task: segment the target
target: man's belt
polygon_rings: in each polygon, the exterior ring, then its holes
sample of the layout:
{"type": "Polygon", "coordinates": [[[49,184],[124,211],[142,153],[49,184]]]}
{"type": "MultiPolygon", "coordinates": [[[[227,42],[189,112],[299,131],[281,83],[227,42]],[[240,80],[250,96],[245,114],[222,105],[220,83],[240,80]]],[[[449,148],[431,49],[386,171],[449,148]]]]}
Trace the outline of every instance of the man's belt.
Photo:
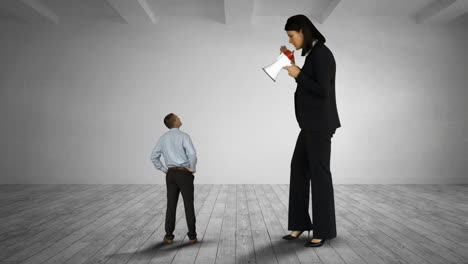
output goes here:
{"type": "Polygon", "coordinates": [[[168,170],[180,170],[189,171],[187,168],[183,167],[169,167],[168,170]]]}

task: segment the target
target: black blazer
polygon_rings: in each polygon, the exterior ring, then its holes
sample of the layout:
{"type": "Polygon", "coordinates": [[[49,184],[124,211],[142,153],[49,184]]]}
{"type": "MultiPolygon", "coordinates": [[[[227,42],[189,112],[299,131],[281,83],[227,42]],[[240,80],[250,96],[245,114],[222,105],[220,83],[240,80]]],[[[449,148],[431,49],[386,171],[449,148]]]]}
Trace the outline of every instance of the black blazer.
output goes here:
{"type": "Polygon", "coordinates": [[[329,132],[334,133],[336,129],[341,126],[336,105],[335,86],[335,80],[336,66],[333,54],[324,43],[317,42],[310,51],[306,58],[304,65],[296,79],[297,87],[295,94],[295,110],[296,118],[301,129],[309,131],[329,132]]]}

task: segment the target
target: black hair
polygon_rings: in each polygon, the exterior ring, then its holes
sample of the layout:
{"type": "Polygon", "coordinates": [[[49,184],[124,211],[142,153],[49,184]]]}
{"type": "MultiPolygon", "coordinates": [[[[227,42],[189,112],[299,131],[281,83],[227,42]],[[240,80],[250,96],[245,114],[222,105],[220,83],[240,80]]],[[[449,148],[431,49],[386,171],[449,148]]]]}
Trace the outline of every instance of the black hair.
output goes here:
{"type": "Polygon", "coordinates": [[[302,31],[304,38],[302,50],[302,57],[312,48],[313,41],[316,40],[319,42],[323,43],[327,42],[325,38],[318,30],[308,18],[304,15],[299,14],[288,18],[288,19],[285,25],[285,31],[295,31],[299,32],[302,31]]]}

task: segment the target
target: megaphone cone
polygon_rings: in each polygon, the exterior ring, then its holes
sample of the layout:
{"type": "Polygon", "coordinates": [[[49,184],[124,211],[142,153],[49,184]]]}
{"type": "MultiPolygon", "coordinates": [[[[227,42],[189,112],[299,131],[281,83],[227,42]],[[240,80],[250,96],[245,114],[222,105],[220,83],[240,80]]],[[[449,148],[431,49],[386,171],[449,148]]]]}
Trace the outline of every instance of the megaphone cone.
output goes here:
{"type": "Polygon", "coordinates": [[[291,60],[292,62],[294,58],[293,52],[286,50],[286,51],[280,54],[280,55],[274,63],[268,66],[262,68],[267,75],[274,81],[276,82],[276,79],[279,73],[283,67],[292,65],[291,64],[291,60]]]}

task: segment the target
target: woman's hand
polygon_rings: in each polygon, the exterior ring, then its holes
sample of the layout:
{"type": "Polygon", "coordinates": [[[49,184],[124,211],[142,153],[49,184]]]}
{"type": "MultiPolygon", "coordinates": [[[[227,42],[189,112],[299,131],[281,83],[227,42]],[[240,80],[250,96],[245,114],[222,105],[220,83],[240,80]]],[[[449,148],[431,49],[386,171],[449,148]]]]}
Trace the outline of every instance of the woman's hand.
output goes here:
{"type": "Polygon", "coordinates": [[[299,67],[293,64],[290,66],[286,66],[282,68],[285,69],[288,71],[289,76],[293,77],[294,78],[298,78],[296,77],[300,74],[301,70],[299,67]]]}
{"type": "MultiPolygon", "coordinates": [[[[280,54],[288,50],[286,47],[287,46],[281,46],[280,49],[280,54]]],[[[294,58],[293,56],[292,64],[296,63],[295,62],[294,58]]],[[[294,51],[292,51],[293,53],[294,55],[294,51]]]]}

